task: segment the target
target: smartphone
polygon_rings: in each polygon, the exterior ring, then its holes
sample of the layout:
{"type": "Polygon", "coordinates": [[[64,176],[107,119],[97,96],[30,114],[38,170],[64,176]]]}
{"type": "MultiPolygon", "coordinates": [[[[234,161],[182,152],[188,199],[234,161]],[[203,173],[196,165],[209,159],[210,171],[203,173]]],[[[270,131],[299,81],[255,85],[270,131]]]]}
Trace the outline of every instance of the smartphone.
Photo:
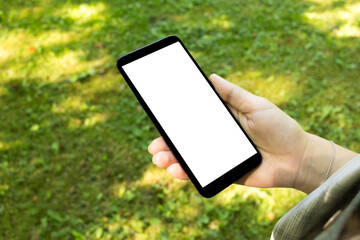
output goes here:
{"type": "Polygon", "coordinates": [[[179,162],[200,194],[205,197],[209,198],[214,196],[249,172],[261,163],[261,156],[255,145],[247,135],[206,76],[179,38],[175,36],[169,36],[130,53],[118,59],[117,66],[125,80],[179,162]]]}

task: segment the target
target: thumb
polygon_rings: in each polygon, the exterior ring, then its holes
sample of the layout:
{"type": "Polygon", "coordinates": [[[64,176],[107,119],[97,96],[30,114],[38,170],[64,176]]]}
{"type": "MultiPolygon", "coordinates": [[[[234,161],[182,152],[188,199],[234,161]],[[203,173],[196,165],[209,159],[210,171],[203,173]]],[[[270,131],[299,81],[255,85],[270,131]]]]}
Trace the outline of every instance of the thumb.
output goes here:
{"type": "Polygon", "coordinates": [[[209,78],[210,81],[213,85],[220,96],[225,102],[241,112],[246,113],[253,112],[255,109],[258,96],[255,95],[230,82],[227,81],[221,77],[215,74],[211,74],[209,78]]]}

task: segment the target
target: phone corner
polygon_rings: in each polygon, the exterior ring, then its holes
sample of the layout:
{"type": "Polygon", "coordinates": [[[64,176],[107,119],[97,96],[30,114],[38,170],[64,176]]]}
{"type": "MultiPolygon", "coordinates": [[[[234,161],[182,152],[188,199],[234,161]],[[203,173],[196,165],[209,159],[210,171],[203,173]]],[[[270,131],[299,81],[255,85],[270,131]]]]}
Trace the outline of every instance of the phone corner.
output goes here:
{"type": "Polygon", "coordinates": [[[116,61],[116,67],[120,70],[122,63],[121,65],[122,57],[119,57],[116,61]]]}
{"type": "Polygon", "coordinates": [[[213,196],[217,195],[217,192],[209,191],[205,191],[202,189],[197,189],[200,195],[205,198],[209,199],[215,197],[213,196]]]}

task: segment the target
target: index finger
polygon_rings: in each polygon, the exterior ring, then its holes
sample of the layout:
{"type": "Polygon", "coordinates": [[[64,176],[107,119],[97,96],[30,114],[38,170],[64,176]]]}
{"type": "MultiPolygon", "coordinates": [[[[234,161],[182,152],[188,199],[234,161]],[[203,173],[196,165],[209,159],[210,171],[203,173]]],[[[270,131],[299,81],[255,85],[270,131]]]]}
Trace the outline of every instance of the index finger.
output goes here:
{"type": "Polygon", "coordinates": [[[221,77],[215,74],[211,74],[209,78],[209,79],[214,86],[216,90],[224,101],[232,106],[241,112],[245,113],[252,112],[254,109],[254,104],[257,96],[251,93],[232,83],[227,81],[221,77]]]}

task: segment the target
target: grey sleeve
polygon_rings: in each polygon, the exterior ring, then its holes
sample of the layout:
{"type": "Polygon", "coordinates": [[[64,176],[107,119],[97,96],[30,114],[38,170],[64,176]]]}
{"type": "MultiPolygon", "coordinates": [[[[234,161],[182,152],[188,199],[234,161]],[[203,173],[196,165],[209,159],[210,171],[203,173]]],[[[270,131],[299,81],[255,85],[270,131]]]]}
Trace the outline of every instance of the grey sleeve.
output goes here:
{"type": "Polygon", "coordinates": [[[325,182],[311,193],[280,219],[275,226],[272,233],[271,238],[276,240],[289,239],[313,239],[317,236],[324,230],[324,226],[333,215],[340,210],[345,208],[355,196],[359,190],[360,176],[360,155],[359,155],[344,165],[325,182]]]}

